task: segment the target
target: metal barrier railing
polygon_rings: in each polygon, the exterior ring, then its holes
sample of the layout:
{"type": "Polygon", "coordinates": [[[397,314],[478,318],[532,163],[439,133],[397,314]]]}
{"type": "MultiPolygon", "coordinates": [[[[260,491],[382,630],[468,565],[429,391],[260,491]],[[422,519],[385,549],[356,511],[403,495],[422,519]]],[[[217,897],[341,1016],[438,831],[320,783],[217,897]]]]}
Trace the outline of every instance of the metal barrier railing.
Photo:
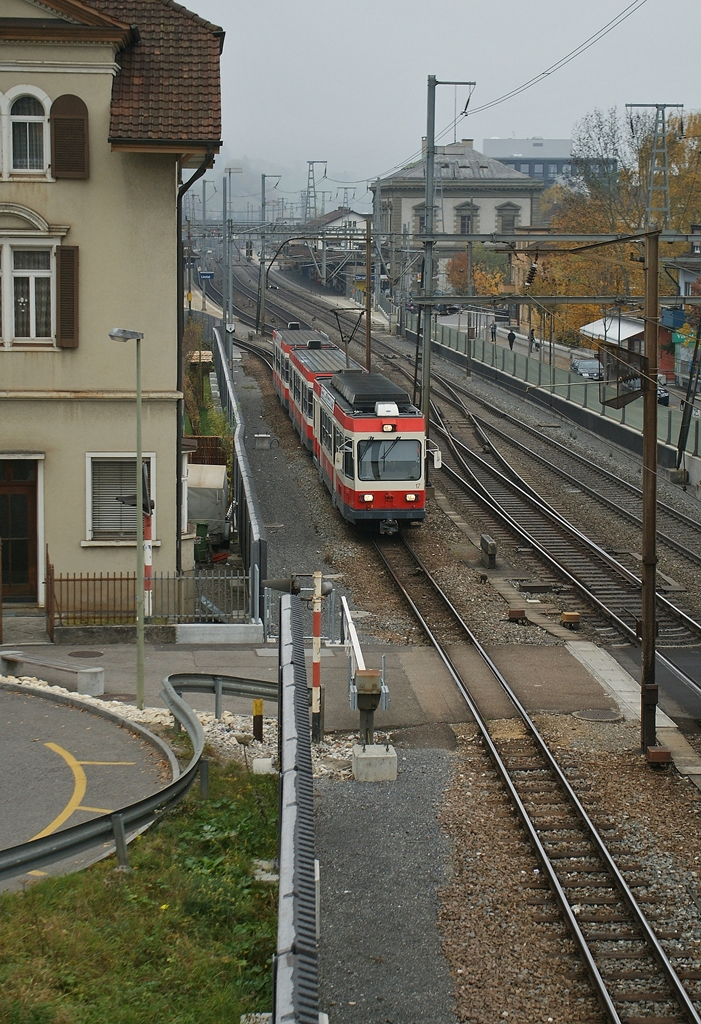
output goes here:
{"type": "MultiPolygon", "coordinates": [[[[343,627],[342,618],[338,611],[336,592],[335,587],[329,594],[324,596],[322,604],[322,614],[321,637],[324,642],[335,644],[341,641],[343,627]]],[[[264,596],[263,609],[264,638],[268,641],[274,641],[279,640],[280,631],[279,614],[280,604],[278,591],[265,587],[263,592],[264,596]]],[[[303,600],[300,607],[304,640],[312,640],[312,614],[311,601],[303,600]]],[[[313,594],[313,587],[302,587],[301,593],[313,594]]]]}
{"type": "MultiPolygon", "coordinates": [[[[50,835],[0,851],[0,879],[28,872],[106,843],[114,842],[120,865],[127,866],[127,834],[138,830],[152,821],[183,798],[196,777],[204,745],[204,733],[195,713],[165,680],[161,692],[162,699],[177,721],[187,730],[193,745],[193,755],[185,771],[159,792],[108,814],[101,815],[91,820],[50,835]]],[[[41,690],[31,690],[32,694],[42,696],[41,690]]]]}
{"type": "Polygon", "coordinates": [[[260,589],[260,582],[267,577],[267,538],[255,491],[250,465],[244,443],[244,425],[233,385],[227,353],[219,329],[214,328],[213,352],[221,403],[234,429],[234,445],[232,475],[232,491],[234,518],[244,569],[250,574],[251,616],[254,622],[261,622],[263,613],[263,596],[260,589]]]}
{"type": "Polygon", "coordinates": [[[278,714],[281,806],[279,869],[279,908],[277,950],[274,967],[273,1024],[319,1024],[317,941],[317,901],[315,871],[313,790],[309,720],[309,705],[299,598],[284,594],[281,598],[279,655],[280,701],[278,714]]]}

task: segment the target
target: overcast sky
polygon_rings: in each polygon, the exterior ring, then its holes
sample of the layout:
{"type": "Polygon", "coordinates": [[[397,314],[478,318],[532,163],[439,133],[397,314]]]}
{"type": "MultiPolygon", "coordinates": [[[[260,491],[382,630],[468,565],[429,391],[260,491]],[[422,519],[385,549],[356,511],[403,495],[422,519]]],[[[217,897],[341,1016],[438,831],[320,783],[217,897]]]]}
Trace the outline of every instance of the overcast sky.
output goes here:
{"type": "MultiPolygon", "coordinates": [[[[517,87],[563,58],[628,6],[631,0],[587,0],[578,4],[562,0],[381,0],[356,0],[352,3],[324,0],[185,0],[187,6],[227,31],[222,61],[223,149],[211,178],[221,178],[226,163],[243,163],[247,172],[234,178],[237,209],[254,202],[260,173],[283,173],[280,189],[289,198],[306,184],[307,160],[328,160],[328,180],[316,186],[331,191],[326,207],[338,205],[344,184],[355,190],[356,202],[368,201],[365,182],[414,156],[426,131],[426,80],[431,73],[444,80],[473,80],[477,83],[469,106],[474,109],[517,87]]],[[[460,121],[456,138],[473,138],[478,149],[486,136],[571,138],[574,124],[593,108],[623,107],[626,102],[683,103],[688,110],[701,110],[701,77],[693,51],[701,32],[701,0],[648,0],[630,17],[584,53],[523,94],[460,121]]],[[[455,98],[453,86],[438,88],[437,130],[453,121],[455,98]]],[[[457,94],[458,110],[465,105],[466,89],[457,94]]],[[[452,129],[442,141],[453,140],[452,129]]]]}

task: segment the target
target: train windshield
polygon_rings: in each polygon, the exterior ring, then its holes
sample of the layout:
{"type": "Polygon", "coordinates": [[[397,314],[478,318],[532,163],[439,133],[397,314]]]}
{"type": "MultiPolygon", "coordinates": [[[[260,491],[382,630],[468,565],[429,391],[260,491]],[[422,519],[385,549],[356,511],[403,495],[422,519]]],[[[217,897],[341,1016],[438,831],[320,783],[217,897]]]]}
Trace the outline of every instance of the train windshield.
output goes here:
{"type": "Polygon", "coordinates": [[[421,445],[417,439],[403,439],[395,437],[389,438],[363,440],[358,442],[358,476],[361,481],[418,481],[421,476],[421,445]]]}

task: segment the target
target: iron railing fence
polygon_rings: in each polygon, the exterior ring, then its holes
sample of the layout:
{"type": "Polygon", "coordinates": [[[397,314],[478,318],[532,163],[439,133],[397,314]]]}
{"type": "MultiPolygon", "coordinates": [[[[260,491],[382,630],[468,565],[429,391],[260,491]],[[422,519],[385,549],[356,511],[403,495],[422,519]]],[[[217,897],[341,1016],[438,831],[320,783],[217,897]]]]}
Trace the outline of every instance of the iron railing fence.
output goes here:
{"type": "MultiPolygon", "coordinates": [[[[223,568],[196,572],[190,575],[154,573],[152,579],[151,613],[146,620],[155,626],[190,623],[236,623],[249,621],[251,612],[249,576],[241,570],[223,568]]],[[[51,626],[132,625],[136,623],[136,574],[57,574],[52,571],[46,580],[50,587],[50,598],[47,602],[51,626]]]]}

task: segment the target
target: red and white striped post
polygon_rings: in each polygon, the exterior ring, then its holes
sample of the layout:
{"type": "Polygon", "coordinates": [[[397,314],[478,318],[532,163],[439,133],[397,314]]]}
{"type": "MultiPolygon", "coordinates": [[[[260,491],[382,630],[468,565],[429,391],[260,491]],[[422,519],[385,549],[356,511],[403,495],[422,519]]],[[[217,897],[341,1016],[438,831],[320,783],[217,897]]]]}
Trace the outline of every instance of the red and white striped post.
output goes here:
{"type": "Polygon", "coordinates": [[[313,575],[313,630],[312,697],[312,742],[319,744],[322,740],[321,687],[321,635],[322,613],[322,571],[315,571],[313,575]]]}
{"type": "Polygon", "coordinates": [[[152,590],[152,514],[143,514],[144,534],[143,546],[144,558],[144,578],[143,582],[144,592],[144,615],[145,619],[150,619],[153,613],[152,590]]]}

